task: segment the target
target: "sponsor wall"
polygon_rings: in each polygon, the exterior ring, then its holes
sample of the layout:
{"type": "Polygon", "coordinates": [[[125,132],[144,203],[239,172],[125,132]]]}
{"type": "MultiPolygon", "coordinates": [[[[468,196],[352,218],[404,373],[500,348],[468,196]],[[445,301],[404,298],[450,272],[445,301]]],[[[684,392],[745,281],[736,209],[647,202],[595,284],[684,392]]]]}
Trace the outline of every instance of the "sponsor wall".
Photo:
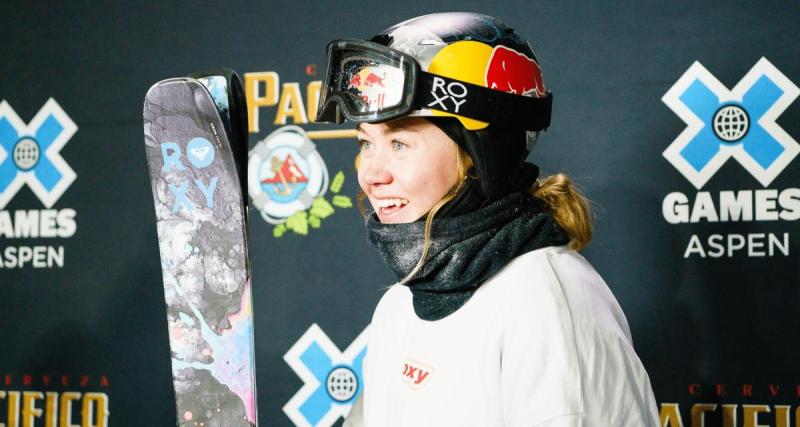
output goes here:
{"type": "Polygon", "coordinates": [[[357,395],[368,324],[374,306],[393,277],[367,241],[356,206],[353,127],[312,124],[324,63],[324,45],[334,37],[364,38],[403,19],[433,11],[470,10],[496,15],[532,41],[554,99],[553,123],[530,158],[546,172],[565,171],[584,187],[598,211],[596,238],[584,253],[611,286],[627,315],[638,354],[650,374],[664,426],[800,426],[800,348],[795,337],[800,326],[794,307],[800,296],[800,159],[799,59],[796,35],[800,14],[784,2],[654,3],[628,2],[603,5],[572,2],[537,3],[514,1],[492,6],[477,2],[366,2],[246,3],[210,5],[77,5],[9,4],[0,6],[4,61],[0,61],[0,384],[0,423],[10,426],[105,426],[174,425],[175,419],[165,308],[153,207],[144,152],[141,112],[145,91],[156,81],[218,66],[229,66],[243,74],[250,116],[249,199],[259,421],[265,426],[337,426],[357,395]]]}

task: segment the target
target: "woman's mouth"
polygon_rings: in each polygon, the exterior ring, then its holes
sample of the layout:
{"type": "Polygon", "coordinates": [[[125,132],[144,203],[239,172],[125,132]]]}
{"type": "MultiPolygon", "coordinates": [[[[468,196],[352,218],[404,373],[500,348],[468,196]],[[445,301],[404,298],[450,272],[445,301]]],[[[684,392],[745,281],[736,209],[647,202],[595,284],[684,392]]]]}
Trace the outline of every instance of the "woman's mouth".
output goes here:
{"type": "Polygon", "coordinates": [[[410,202],[406,199],[398,198],[388,198],[386,199],[375,199],[376,208],[378,212],[379,218],[382,219],[396,215],[400,211],[410,202]]]}

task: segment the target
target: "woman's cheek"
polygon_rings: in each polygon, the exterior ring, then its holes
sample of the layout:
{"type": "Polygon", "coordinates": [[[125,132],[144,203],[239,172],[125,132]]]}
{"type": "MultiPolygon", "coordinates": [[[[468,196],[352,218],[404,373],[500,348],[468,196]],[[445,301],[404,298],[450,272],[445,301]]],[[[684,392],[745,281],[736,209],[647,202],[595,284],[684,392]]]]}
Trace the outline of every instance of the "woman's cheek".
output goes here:
{"type": "Polygon", "coordinates": [[[366,187],[363,180],[362,176],[360,172],[358,172],[357,177],[358,184],[362,191],[366,192],[366,187]]]}
{"type": "Polygon", "coordinates": [[[366,162],[360,154],[356,159],[355,165],[357,174],[357,179],[360,189],[366,193],[367,189],[365,178],[365,172],[368,160],[366,162]]]}

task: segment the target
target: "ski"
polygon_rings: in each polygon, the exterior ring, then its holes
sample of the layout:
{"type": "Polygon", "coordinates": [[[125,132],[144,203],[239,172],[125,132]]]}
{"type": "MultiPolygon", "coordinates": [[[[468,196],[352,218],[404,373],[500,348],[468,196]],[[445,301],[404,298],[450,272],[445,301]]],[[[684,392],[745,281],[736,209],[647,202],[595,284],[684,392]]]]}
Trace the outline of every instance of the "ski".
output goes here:
{"type": "Polygon", "coordinates": [[[144,137],[155,208],[172,362],[173,383],[176,396],[177,426],[233,427],[257,426],[253,327],[246,205],[242,183],[245,176],[243,154],[247,152],[247,119],[243,109],[245,105],[239,77],[228,69],[218,73],[205,73],[189,78],[168,79],[153,85],[147,93],[144,104],[144,137]]]}

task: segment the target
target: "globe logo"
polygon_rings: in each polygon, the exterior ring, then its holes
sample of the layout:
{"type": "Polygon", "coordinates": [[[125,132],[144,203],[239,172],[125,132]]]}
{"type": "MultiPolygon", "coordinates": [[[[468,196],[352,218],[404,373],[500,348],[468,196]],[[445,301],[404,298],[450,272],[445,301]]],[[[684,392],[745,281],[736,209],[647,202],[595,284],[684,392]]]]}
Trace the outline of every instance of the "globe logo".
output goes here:
{"type": "Polygon", "coordinates": [[[18,169],[24,171],[28,171],[35,167],[39,160],[40,154],[39,144],[32,138],[28,137],[23,137],[18,140],[13,149],[13,160],[18,169]]]}
{"type": "Polygon", "coordinates": [[[749,127],[749,119],[748,115],[744,109],[736,105],[727,105],[720,108],[715,114],[713,118],[713,130],[716,136],[723,141],[729,143],[735,142],[740,140],[747,134],[749,127]]]}
{"type": "Polygon", "coordinates": [[[358,390],[358,380],[354,372],[348,367],[341,366],[335,368],[329,373],[326,381],[328,394],[333,399],[338,402],[345,402],[351,400],[358,390]]]}

